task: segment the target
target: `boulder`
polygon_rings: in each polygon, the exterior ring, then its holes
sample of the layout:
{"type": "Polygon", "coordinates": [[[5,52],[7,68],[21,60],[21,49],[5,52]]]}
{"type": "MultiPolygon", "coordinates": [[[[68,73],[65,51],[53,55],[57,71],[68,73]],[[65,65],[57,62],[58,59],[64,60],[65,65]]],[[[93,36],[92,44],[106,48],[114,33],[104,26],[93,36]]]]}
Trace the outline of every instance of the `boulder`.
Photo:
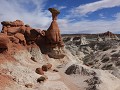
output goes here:
{"type": "Polygon", "coordinates": [[[23,26],[24,24],[21,20],[17,20],[11,23],[13,24],[10,25],[15,26],[17,27],[18,26],[23,26]]]}
{"type": "Polygon", "coordinates": [[[9,26],[13,23],[10,21],[3,21],[0,23],[4,26],[8,26],[9,24],[9,26]]]}
{"type": "Polygon", "coordinates": [[[20,33],[16,33],[15,36],[18,40],[19,38],[19,43],[25,45],[26,45],[26,41],[24,35],[20,33]]]}
{"type": "Polygon", "coordinates": [[[43,71],[48,71],[48,69],[47,65],[43,65],[42,68],[43,71]]]}
{"type": "Polygon", "coordinates": [[[7,35],[11,36],[14,35],[19,32],[19,27],[8,27],[7,30],[7,35]]]}
{"type": "Polygon", "coordinates": [[[19,39],[13,36],[9,36],[9,38],[12,43],[19,44],[19,39]]]}
{"type": "Polygon", "coordinates": [[[3,33],[7,34],[8,29],[7,26],[3,26],[2,29],[1,33],[3,33]]]}
{"type": "Polygon", "coordinates": [[[10,21],[4,21],[0,23],[4,26],[12,26],[16,27],[19,26],[23,26],[24,24],[21,20],[17,20],[12,22],[10,21]]]}
{"type": "Polygon", "coordinates": [[[27,27],[24,25],[19,28],[20,29],[20,33],[24,34],[27,27]]]}
{"type": "Polygon", "coordinates": [[[38,78],[37,81],[39,83],[43,82],[47,79],[43,76],[42,76],[38,78]]]}
{"type": "Polygon", "coordinates": [[[40,34],[37,30],[33,29],[30,27],[26,27],[25,34],[24,34],[26,38],[27,41],[36,41],[36,40],[39,34],[40,36],[40,34]]]}
{"type": "Polygon", "coordinates": [[[0,52],[5,51],[3,50],[8,50],[10,41],[6,34],[0,34],[0,52]]]}
{"type": "Polygon", "coordinates": [[[37,74],[44,75],[44,70],[43,72],[42,68],[36,68],[36,71],[35,71],[37,74]]]}

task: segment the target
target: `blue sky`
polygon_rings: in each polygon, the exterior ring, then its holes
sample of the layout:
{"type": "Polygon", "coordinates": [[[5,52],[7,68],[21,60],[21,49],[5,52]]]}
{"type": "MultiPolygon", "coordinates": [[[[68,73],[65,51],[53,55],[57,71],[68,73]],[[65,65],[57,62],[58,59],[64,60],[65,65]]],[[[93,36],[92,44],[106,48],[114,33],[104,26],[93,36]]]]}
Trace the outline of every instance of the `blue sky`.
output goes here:
{"type": "MultiPolygon", "coordinates": [[[[60,10],[61,13],[60,14],[58,17],[58,23],[62,34],[63,33],[69,33],[73,34],[78,33],[101,33],[109,30],[115,33],[120,33],[120,0],[0,0],[0,22],[3,21],[7,20],[8,21],[12,21],[18,19],[22,20],[25,24],[29,24],[31,27],[35,28],[39,28],[42,30],[47,30],[51,22],[51,14],[48,10],[49,7],[54,7],[60,10]]],[[[0,28],[2,27],[1,25],[0,28]]]]}

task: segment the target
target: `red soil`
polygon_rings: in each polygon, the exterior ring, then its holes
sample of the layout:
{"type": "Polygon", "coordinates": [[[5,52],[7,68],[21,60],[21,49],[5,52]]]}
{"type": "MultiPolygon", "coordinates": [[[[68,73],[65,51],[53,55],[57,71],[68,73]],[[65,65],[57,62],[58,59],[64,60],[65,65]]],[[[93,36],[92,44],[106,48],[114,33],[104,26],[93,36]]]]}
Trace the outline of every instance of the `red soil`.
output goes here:
{"type": "Polygon", "coordinates": [[[12,85],[9,83],[12,83],[12,78],[10,76],[6,75],[0,75],[0,90],[4,90],[6,86],[12,85]]]}

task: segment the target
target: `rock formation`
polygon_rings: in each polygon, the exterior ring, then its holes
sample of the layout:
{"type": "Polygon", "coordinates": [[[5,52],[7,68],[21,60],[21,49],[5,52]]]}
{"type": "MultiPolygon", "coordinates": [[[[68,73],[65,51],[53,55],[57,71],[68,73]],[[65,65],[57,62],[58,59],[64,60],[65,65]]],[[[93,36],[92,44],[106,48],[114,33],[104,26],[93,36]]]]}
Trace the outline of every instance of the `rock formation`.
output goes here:
{"type": "Polygon", "coordinates": [[[97,41],[103,41],[102,37],[101,39],[99,35],[98,34],[97,41]]]}
{"type": "MultiPolygon", "coordinates": [[[[46,30],[36,29],[33,28],[28,25],[24,25],[23,21],[17,20],[12,22],[10,21],[6,21],[2,22],[3,27],[1,32],[0,35],[0,90],[28,90],[26,89],[35,90],[120,90],[120,44],[119,40],[112,40],[104,41],[98,40],[100,41],[96,42],[96,34],[81,34],[86,37],[81,37],[81,35],[70,35],[63,37],[62,37],[64,41],[65,45],[65,49],[61,38],[61,37],[59,28],[56,21],[57,20],[57,16],[60,12],[55,9],[51,8],[49,10],[52,12],[53,20],[50,26],[46,32],[46,30]],[[44,53],[41,51],[45,50],[46,52],[44,53]]],[[[108,34],[104,34],[107,36],[111,36],[109,32],[108,34]]],[[[102,38],[101,34],[99,38],[102,38]]]]}
{"type": "Polygon", "coordinates": [[[36,71],[35,71],[37,74],[44,75],[44,70],[43,72],[42,68],[36,68],[36,71]]]}
{"type": "Polygon", "coordinates": [[[49,45],[52,47],[56,47],[56,45],[60,47],[63,47],[64,46],[62,41],[61,38],[60,32],[56,19],[57,21],[57,15],[61,13],[60,12],[54,8],[49,8],[49,10],[52,14],[52,20],[53,20],[50,26],[46,32],[46,36],[49,41],[49,45]]]}
{"type": "Polygon", "coordinates": [[[86,37],[82,36],[81,35],[80,41],[81,45],[85,45],[90,43],[86,40],[86,37]]]}
{"type": "Polygon", "coordinates": [[[61,37],[59,28],[56,19],[57,21],[57,15],[61,13],[57,10],[58,9],[52,8],[47,9],[52,13],[52,20],[54,21],[52,21],[50,26],[46,32],[45,35],[47,39],[47,43],[50,48],[50,52],[48,54],[49,56],[57,59],[62,58],[66,55],[64,55],[64,50],[60,48],[64,47],[64,45],[61,37]]]}
{"type": "Polygon", "coordinates": [[[118,36],[109,31],[106,32],[101,34],[100,33],[100,37],[102,37],[105,41],[110,40],[119,40],[119,38],[117,37],[118,36]]]}
{"type": "Polygon", "coordinates": [[[4,34],[0,34],[0,52],[2,52],[8,50],[8,49],[10,46],[10,41],[8,37],[6,37],[8,36],[4,34]]]}
{"type": "Polygon", "coordinates": [[[10,21],[4,21],[0,23],[3,25],[1,33],[3,33],[9,36],[13,36],[12,39],[14,38],[15,41],[16,38],[19,39],[20,44],[21,43],[21,41],[24,46],[27,42],[27,44],[33,42],[34,41],[35,42],[39,35],[44,35],[44,31],[39,30],[41,29],[37,30],[39,29],[34,29],[28,25],[24,25],[24,24],[21,20],[17,20],[12,22],[10,21]]]}
{"type": "Polygon", "coordinates": [[[49,8],[49,10],[52,14],[52,20],[54,21],[52,21],[50,26],[47,31],[39,29],[35,29],[31,27],[28,25],[24,25],[24,23],[20,20],[12,21],[14,22],[8,21],[4,21],[0,23],[3,25],[1,33],[3,33],[6,37],[6,38],[1,35],[0,36],[1,44],[0,42],[0,47],[2,48],[1,50],[5,48],[8,48],[7,43],[8,40],[10,40],[10,44],[11,43],[13,47],[15,43],[16,44],[18,48],[19,45],[17,44],[23,45],[30,48],[28,49],[29,51],[31,47],[36,47],[36,48],[40,47],[39,49],[42,51],[42,49],[41,44],[45,44],[43,49],[46,50],[46,54],[47,53],[49,57],[55,58],[59,59],[57,58],[62,58],[66,55],[64,55],[64,51],[63,49],[64,45],[61,37],[59,28],[56,19],[57,21],[57,16],[60,12],[57,9],[53,8],[49,8]],[[4,40],[5,39],[7,40],[4,40]]]}

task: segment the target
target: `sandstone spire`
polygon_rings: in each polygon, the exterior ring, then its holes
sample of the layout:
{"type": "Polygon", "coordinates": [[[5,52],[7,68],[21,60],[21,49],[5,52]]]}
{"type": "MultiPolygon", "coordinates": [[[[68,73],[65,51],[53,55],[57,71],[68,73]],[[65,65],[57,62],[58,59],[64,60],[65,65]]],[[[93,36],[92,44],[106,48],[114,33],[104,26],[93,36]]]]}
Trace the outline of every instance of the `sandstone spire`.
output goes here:
{"type": "Polygon", "coordinates": [[[52,13],[52,18],[53,22],[52,20],[51,24],[46,33],[46,36],[49,41],[49,42],[53,47],[55,45],[56,47],[56,45],[60,47],[64,46],[62,41],[61,38],[60,32],[56,19],[57,21],[57,15],[61,13],[57,10],[58,9],[52,8],[47,9],[52,13]]]}

